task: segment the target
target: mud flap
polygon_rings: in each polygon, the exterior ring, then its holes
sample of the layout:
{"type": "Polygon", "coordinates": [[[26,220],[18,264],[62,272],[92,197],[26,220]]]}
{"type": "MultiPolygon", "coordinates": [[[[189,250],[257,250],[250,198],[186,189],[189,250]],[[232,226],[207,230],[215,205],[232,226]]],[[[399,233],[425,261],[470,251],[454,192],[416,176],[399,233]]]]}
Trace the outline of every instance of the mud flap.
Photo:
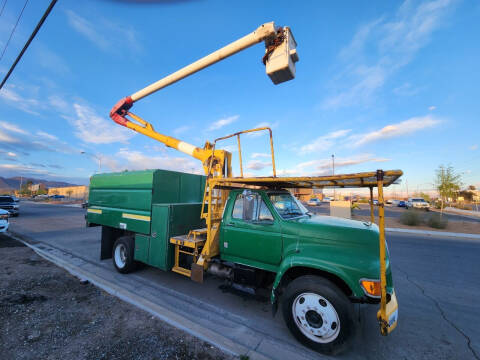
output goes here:
{"type": "Polygon", "coordinates": [[[204,269],[202,265],[198,265],[197,263],[192,263],[191,268],[191,280],[192,280],[199,283],[203,283],[203,281],[204,269]]]}

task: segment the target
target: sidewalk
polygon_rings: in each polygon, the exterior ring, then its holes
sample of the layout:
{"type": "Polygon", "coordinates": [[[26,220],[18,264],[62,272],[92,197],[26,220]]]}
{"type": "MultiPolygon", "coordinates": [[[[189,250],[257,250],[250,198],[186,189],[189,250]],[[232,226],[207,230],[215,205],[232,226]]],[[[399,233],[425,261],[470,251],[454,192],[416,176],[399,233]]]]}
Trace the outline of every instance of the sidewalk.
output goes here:
{"type": "Polygon", "coordinates": [[[420,230],[415,229],[393,228],[385,228],[386,232],[393,232],[411,234],[425,235],[432,236],[453,237],[457,238],[480,239],[480,234],[457,233],[453,232],[438,231],[420,230]]]}
{"type": "Polygon", "coordinates": [[[476,217],[476,218],[480,218],[480,211],[476,211],[464,210],[456,208],[450,207],[446,207],[443,212],[458,214],[476,217]]]}

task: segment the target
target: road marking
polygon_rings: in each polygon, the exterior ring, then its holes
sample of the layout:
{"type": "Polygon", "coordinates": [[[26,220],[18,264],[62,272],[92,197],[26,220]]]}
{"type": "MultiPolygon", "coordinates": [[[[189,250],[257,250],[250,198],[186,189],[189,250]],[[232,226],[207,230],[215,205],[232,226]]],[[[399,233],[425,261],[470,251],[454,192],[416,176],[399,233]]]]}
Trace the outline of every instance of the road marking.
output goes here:
{"type": "Polygon", "coordinates": [[[123,218],[132,219],[144,221],[150,221],[150,216],[136,215],[137,214],[122,213],[122,216],[123,218]]]}

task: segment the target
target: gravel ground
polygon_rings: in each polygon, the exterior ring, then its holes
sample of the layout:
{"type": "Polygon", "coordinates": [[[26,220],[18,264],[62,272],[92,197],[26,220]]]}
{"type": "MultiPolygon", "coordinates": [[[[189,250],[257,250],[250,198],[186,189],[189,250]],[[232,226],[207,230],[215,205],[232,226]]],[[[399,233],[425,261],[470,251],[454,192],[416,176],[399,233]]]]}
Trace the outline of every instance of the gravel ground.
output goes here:
{"type": "Polygon", "coordinates": [[[16,241],[0,235],[0,336],[1,359],[173,359],[234,359],[208,343],[201,341],[106,293],[87,283],[83,284],[68,273],[43,259],[27,247],[16,241]]]}

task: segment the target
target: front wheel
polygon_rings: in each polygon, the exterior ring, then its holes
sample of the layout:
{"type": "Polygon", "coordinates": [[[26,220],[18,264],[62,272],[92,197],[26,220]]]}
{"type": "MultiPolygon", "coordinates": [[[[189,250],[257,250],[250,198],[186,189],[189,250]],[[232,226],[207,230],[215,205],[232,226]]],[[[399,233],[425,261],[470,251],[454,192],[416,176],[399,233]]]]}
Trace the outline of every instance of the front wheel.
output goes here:
{"type": "Polygon", "coordinates": [[[336,354],[348,348],[355,332],[354,313],[352,304],[342,291],[334,284],[328,280],[319,276],[307,275],[293,280],[288,286],[282,298],[282,307],[284,319],[288,328],[299,342],[316,351],[326,354],[336,354]]]}
{"type": "Polygon", "coordinates": [[[130,236],[124,236],[117,239],[114,244],[112,252],[112,257],[114,265],[118,272],[123,273],[127,273],[131,272],[135,269],[136,265],[134,259],[134,238],[130,236]]]}

